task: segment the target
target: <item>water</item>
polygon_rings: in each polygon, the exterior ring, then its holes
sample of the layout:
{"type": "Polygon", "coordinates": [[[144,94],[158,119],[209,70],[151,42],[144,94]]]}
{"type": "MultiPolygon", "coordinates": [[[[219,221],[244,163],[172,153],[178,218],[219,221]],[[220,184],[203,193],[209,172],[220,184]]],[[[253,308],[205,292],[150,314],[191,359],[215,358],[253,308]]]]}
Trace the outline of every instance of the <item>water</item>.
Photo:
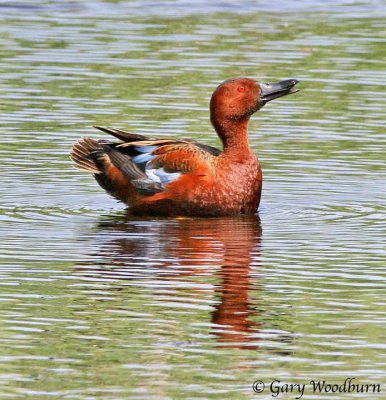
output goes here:
{"type": "MultiPolygon", "coordinates": [[[[0,1],[0,152],[1,158],[0,241],[0,376],[1,398],[126,399],[273,399],[268,384],[273,381],[307,384],[304,399],[321,399],[328,395],[311,391],[311,379],[339,383],[352,376],[360,383],[383,384],[386,373],[385,348],[385,206],[385,117],[386,5],[384,1],[292,1],[284,3],[245,1],[188,2],[184,1],[0,1]],[[263,199],[258,216],[216,219],[129,219],[124,207],[103,193],[91,176],[75,170],[67,157],[72,143],[81,136],[106,137],[91,125],[109,125],[155,136],[193,137],[213,146],[219,144],[208,122],[208,99],[217,84],[227,78],[242,75],[273,81],[288,78],[299,78],[301,92],[270,103],[252,119],[250,140],[262,163],[264,175],[263,199]],[[263,394],[254,394],[251,384],[260,379],[268,385],[263,394]]],[[[329,393],[328,399],[363,398],[363,393],[329,393]]],[[[365,398],[384,399],[384,393],[371,393],[365,398]]],[[[280,393],[278,398],[295,399],[295,393],[280,393]]]]}

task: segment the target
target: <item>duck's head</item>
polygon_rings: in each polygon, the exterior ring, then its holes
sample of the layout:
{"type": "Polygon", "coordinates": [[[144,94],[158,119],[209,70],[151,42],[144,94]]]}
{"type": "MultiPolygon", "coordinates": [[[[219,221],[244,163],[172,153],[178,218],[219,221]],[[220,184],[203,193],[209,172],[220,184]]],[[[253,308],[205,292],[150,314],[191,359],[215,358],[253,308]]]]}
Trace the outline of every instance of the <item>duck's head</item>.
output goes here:
{"type": "Polygon", "coordinates": [[[223,121],[238,121],[248,119],[254,113],[264,106],[268,102],[272,100],[299,91],[293,87],[299,82],[295,79],[290,79],[275,83],[260,83],[255,80],[248,78],[236,78],[227,80],[218,86],[212,95],[210,103],[211,119],[212,123],[216,126],[223,121]]]}

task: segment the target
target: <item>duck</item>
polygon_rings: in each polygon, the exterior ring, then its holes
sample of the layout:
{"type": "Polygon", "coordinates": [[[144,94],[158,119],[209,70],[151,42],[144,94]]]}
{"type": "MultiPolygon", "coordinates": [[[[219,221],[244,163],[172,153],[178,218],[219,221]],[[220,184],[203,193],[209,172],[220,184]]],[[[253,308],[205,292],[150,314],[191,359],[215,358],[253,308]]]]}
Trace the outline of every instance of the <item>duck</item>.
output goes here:
{"type": "Polygon", "coordinates": [[[298,92],[295,87],[299,80],[289,79],[274,83],[262,83],[250,78],[240,77],[225,80],[214,91],[210,100],[210,120],[223,145],[221,149],[189,139],[177,138],[161,138],[149,137],[115,128],[99,126],[93,127],[115,137],[118,141],[85,137],[80,139],[73,145],[70,156],[76,167],[92,174],[100,186],[113,197],[127,205],[130,212],[135,215],[164,216],[187,216],[206,217],[246,215],[256,213],[260,203],[263,179],[261,164],[249,145],[248,126],[251,116],[269,102],[284,96],[298,92]]]}

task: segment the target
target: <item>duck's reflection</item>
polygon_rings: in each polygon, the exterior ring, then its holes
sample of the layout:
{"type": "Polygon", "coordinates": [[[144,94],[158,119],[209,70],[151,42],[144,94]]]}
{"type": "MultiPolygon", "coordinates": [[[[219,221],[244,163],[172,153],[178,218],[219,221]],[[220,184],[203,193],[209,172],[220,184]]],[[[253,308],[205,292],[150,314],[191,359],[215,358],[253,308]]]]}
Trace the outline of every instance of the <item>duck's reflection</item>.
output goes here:
{"type": "MultiPolygon", "coordinates": [[[[108,267],[97,267],[98,277],[102,274],[104,278],[135,279],[145,273],[150,277],[152,287],[168,287],[168,300],[173,292],[177,298],[188,286],[174,283],[183,281],[190,281],[189,293],[199,290],[209,292],[215,309],[212,313],[212,332],[225,345],[254,347],[246,344],[251,341],[256,341],[256,332],[258,328],[250,296],[258,287],[259,281],[260,244],[262,232],[260,220],[257,216],[249,217],[214,219],[192,219],[154,220],[141,221],[116,219],[103,220],[98,229],[98,260],[108,260],[108,267]],[[216,294],[213,300],[213,286],[216,294]]],[[[87,274],[87,268],[82,271],[87,274]]]]}

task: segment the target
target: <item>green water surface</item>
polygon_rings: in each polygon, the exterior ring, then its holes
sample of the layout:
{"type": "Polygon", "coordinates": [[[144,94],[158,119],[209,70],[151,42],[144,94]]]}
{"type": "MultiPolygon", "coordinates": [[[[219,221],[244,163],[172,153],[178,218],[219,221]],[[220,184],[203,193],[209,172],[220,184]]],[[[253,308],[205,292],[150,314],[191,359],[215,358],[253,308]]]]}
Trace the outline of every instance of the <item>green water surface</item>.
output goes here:
{"type": "MultiPolygon", "coordinates": [[[[355,2],[290,1],[286,3],[247,1],[79,1],[0,2],[0,399],[271,399],[270,382],[306,384],[303,399],[384,399],[386,395],[386,328],[385,167],[386,3],[381,1],[355,2]],[[258,215],[251,217],[212,219],[135,219],[127,217],[125,207],[106,195],[89,175],[75,169],[68,157],[72,143],[83,135],[106,139],[103,133],[93,130],[91,125],[106,125],[160,137],[191,137],[211,145],[220,145],[208,119],[208,101],[213,90],[223,79],[244,75],[267,82],[296,77],[302,92],[272,102],[254,116],[250,126],[251,145],[261,160],[264,176],[263,200],[258,215]],[[381,393],[319,393],[312,390],[311,380],[342,384],[347,377],[354,377],[358,383],[381,384],[381,393]],[[267,384],[264,393],[254,393],[251,384],[258,379],[267,384]]],[[[294,399],[299,393],[278,393],[277,399],[294,399]]]]}

